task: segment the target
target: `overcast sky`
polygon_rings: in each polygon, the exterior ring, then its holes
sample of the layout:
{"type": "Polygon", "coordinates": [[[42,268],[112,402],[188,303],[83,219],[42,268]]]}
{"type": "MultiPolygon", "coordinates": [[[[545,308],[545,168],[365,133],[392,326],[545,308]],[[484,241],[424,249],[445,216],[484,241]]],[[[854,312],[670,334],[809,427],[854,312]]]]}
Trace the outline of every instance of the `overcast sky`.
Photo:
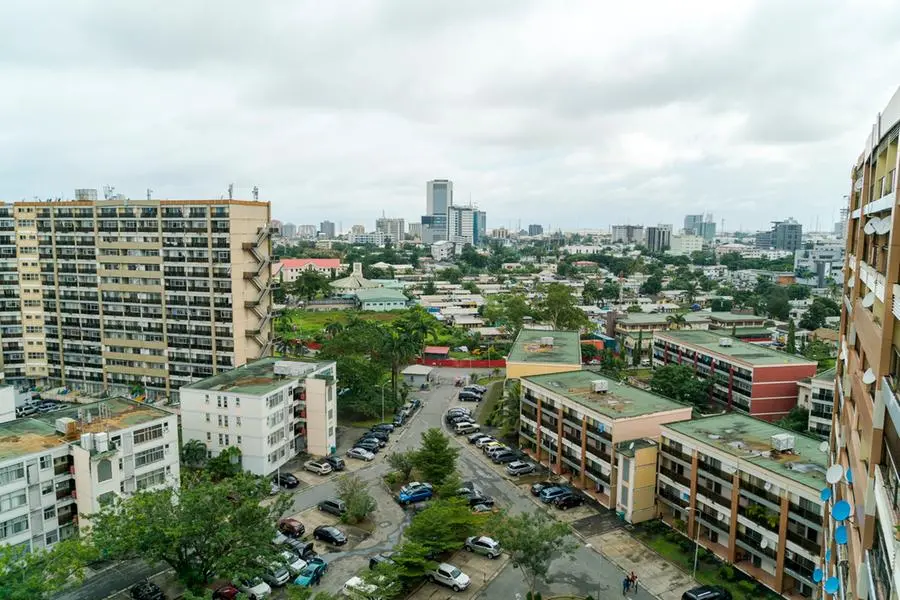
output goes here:
{"type": "Polygon", "coordinates": [[[401,0],[154,2],[31,2],[4,2],[0,9],[4,30],[0,40],[0,199],[71,197],[75,188],[113,185],[125,195],[182,198],[220,197],[230,181],[241,198],[256,184],[278,218],[300,224],[330,219],[348,228],[357,222],[371,228],[380,213],[416,221],[425,209],[425,180],[452,178],[458,203],[471,199],[488,213],[488,227],[535,223],[567,229],[607,226],[612,223],[681,223],[685,213],[709,211],[728,229],[762,227],[768,220],[789,217],[830,229],[849,187],[849,172],[877,115],[900,84],[900,2],[764,1],[529,2],[524,0],[401,0]]]}

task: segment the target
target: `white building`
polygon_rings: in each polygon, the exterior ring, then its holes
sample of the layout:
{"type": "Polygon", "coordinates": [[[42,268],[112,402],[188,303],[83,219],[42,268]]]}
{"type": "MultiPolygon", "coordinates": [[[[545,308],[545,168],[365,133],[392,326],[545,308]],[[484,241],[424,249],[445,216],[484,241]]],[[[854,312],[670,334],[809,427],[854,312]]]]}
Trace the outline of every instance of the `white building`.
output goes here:
{"type": "Polygon", "coordinates": [[[829,279],[839,286],[843,284],[843,269],[845,254],[845,245],[836,243],[826,244],[817,244],[811,249],[803,249],[796,251],[794,259],[794,272],[807,272],[812,274],[808,277],[797,279],[798,283],[824,289],[828,285],[829,279]]]}
{"type": "Polygon", "coordinates": [[[455,245],[452,241],[440,240],[431,245],[431,249],[432,257],[437,261],[444,261],[448,260],[454,256],[454,249],[455,245]]]}
{"type": "Polygon", "coordinates": [[[214,456],[228,447],[235,446],[241,450],[243,468],[257,475],[269,475],[302,451],[321,456],[334,453],[336,446],[336,364],[332,362],[281,361],[274,358],[265,358],[181,388],[182,436],[184,440],[198,440],[206,445],[209,455],[214,456]]]}
{"type": "Polygon", "coordinates": [[[701,236],[684,234],[682,235],[673,235],[670,239],[670,247],[666,254],[677,256],[688,256],[695,252],[699,252],[703,250],[703,244],[704,240],[701,236]]]}
{"type": "Polygon", "coordinates": [[[177,416],[154,406],[119,398],[112,398],[99,402],[76,406],[33,418],[23,418],[0,424],[0,543],[35,549],[44,548],[74,535],[88,523],[81,515],[95,513],[105,504],[130,493],[167,486],[179,486],[180,476],[177,416]]]}
{"type": "Polygon", "coordinates": [[[352,244],[371,244],[377,246],[385,246],[386,236],[382,231],[376,231],[374,232],[351,232],[348,236],[348,241],[352,244]]]}
{"type": "Polygon", "coordinates": [[[16,399],[16,394],[15,389],[11,386],[7,385],[5,386],[0,386],[0,423],[11,421],[15,419],[16,399]]]}
{"type": "Polygon", "coordinates": [[[386,238],[396,245],[404,241],[406,231],[404,218],[389,218],[383,217],[376,220],[376,231],[384,234],[386,238]]]}
{"type": "Polygon", "coordinates": [[[448,206],[447,219],[448,240],[456,243],[461,247],[466,244],[478,245],[484,236],[485,220],[484,213],[473,206],[448,206]]]}

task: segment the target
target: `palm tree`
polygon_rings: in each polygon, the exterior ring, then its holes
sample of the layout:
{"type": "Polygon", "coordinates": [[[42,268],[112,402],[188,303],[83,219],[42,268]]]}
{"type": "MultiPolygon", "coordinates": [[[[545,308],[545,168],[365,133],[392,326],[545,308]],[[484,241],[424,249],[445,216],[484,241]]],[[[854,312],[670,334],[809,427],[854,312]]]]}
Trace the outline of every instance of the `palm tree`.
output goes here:
{"type": "Polygon", "coordinates": [[[184,443],[181,449],[181,463],[190,468],[200,468],[206,463],[207,457],[207,448],[200,440],[192,439],[184,443]]]}
{"type": "Polygon", "coordinates": [[[325,332],[329,339],[332,339],[343,330],[343,326],[340,322],[334,321],[329,321],[324,328],[325,332]]]}
{"type": "Polygon", "coordinates": [[[698,291],[698,287],[695,281],[690,281],[685,287],[685,296],[688,303],[692,305],[698,291]]]}
{"type": "Polygon", "coordinates": [[[391,379],[393,398],[397,398],[400,368],[403,365],[407,363],[419,353],[420,346],[417,340],[406,331],[401,331],[395,328],[385,328],[383,340],[381,346],[381,351],[385,357],[389,360],[391,367],[391,379]]]}
{"type": "Polygon", "coordinates": [[[675,314],[669,315],[666,319],[669,329],[680,329],[684,327],[687,323],[685,315],[682,313],[677,313],[675,314]]]}

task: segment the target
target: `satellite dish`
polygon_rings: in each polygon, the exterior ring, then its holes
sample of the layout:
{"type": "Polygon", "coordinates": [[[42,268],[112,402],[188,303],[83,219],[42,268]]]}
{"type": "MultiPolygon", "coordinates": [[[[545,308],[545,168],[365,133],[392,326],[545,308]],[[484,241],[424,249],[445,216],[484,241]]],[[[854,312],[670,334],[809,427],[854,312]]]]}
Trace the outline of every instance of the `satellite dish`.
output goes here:
{"type": "Polygon", "coordinates": [[[839,586],[839,582],[837,577],[830,577],[825,581],[824,588],[825,592],[829,594],[834,595],[838,590],[839,586]]]}
{"type": "Polygon", "coordinates": [[[832,509],[832,518],[838,521],[844,521],[849,517],[852,511],[852,508],[849,502],[845,500],[841,500],[836,503],[832,509]]]}
{"type": "Polygon", "coordinates": [[[847,281],[848,287],[853,288],[855,285],[855,277],[852,277],[847,281]]]}
{"type": "Polygon", "coordinates": [[[853,483],[853,479],[852,470],[848,468],[845,474],[845,478],[848,483],[851,484],[853,483]]]}
{"type": "Polygon", "coordinates": [[[764,485],[764,489],[767,491],[771,491],[772,487],[772,483],[767,481],[766,481],[764,485]]]}
{"type": "Polygon", "coordinates": [[[818,448],[820,452],[827,453],[829,450],[829,444],[827,441],[823,441],[819,446],[818,448]]]}
{"type": "Polygon", "coordinates": [[[635,445],[634,441],[629,444],[629,449],[632,450],[634,449],[635,445]]]}
{"type": "Polygon", "coordinates": [[[875,296],[874,292],[868,292],[863,298],[861,302],[864,307],[867,308],[871,307],[874,304],[875,296]]]}
{"type": "Polygon", "coordinates": [[[840,480],[844,473],[843,466],[839,464],[835,464],[827,469],[826,474],[826,481],[830,484],[835,484],[840,480]]]}
{"type": "Polygon", "coordinates": [[[882,218],[875,226],[875,230],[877,234],[881,235],[885,234],[889,232],[892,226],[892,222],[890,218],[882,218]]]}
{"type": "Polygon", "coordinates": [[[823,502],[827,502],[832,496],[832,492],[831,488],[827,487],[826,487],[821,490],[820,494],[820,498],[823,502]]]}
{"type": "Polygon", "coordinates": [[[826,551],[825,556],[825,560],[826,562],[830,562],[831,558],[831,551],[830,549],[826,551]]]}
{"type": "Polygon", "coordinates": [[[822,581],[824,574],[822,569],[820,568],[816,568],[813,573],[812,578],[813,582],[818,584],[822,581]]]}
{"type": "Polygon", "coordinates": [[[864,384],[869,385],[875,382],[876,378],[874,371],[869,367],[862,376],[862,380],[864,384]]]}
{"type": "Polygon", "coordinates": [[[727,516],[723,513],[718,513],[718,515],[717,516],[719,521],[724,521],[726,517],[727,516]]]}
{"type": "Polygon", "coordinates": [[[836,528],[834,536],[837,543],[842,545],[847,544],[848,538],[847,528],[842,525],[836,528]]]}
{"type": "Polygon", "coordinates": [[[765,538],[763,538],[760,543],[760,547],[763,549],[767,549],[768,547],[768,540],[765,538]]]}
{"type": "Polygon", "coordinates": [[[873,220],[869,220],[864,227],[864,233],[868,235],[872,235],[875,231],[874,224],[873,220]]]}

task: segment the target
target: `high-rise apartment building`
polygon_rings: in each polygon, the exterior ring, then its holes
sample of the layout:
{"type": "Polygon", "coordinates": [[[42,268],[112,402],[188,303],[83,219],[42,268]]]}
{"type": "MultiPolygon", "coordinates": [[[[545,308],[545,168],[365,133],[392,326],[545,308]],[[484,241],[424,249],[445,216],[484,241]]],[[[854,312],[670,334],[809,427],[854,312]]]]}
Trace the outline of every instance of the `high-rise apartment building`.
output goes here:
{"type": "Polygon", "coordinates": [[[846,247],[846,275],[843,288],[840,339],[830,451],[832,463],[841,465],[843,477],[831,487],[831,503],[845,499],[852,507],[850,518],[839,523],[827,517],[829,541],[840,524],[847,533],[847,544],[836,544],[825,569],[840,578],[847,598],[896,599],[900,593],[900,543],[897,538],[900,515],[900,407],[896,391],[900,377],[900,248],[893,236],[900,223],[900,212],[897,208],[898,136],[900,129],[900,89],[877,117],[856,163],[852,167],[846,247]]]}
{"type": "Polygon", "coordinates": [[[671,239],[672,225],[659,225],[654,227],[648,227],[646,231],[646,245],[651,252],[657,253],[661,253],[669,249],[671,245],[671,239]]]}
{"type": "Polygon", "coordinates": [[[417,223],[408,223],[408,234],[414,239],[421,240],[422,236],[422,223],[421,222],[417,223]]]}
{"type": "Polygon", "coordinates": [[[543,234],[543,229],[542,225],[538,224],[529,224],[528,227],[528,236],[539,236],[543,234]]]}
{"type": "Polygon", "coordinates": [[[336,236],[336,231],[335,224],[332,222],[327,220],[320,223],[319,231],[324,238],[329,239],[334,239],[336,236]]]}
{"type": "Polygon", "coordinates": [[[270,207],[267,202],[228,200],[135,200],[119,199],[56,202],[22,202],[0,205],[0,330],[3,375],[10,383],[62,385],[93,392],[176,399],[178,387],[271,353],[270,207]]]}
{"type": "Polygon", "coordinates": [[[288,239],[294,239],[297,235],[298,229],[296,225],[292,223],[288,222],[282,224],[281,231],[281,236],[288,239]]]}
{"type": "Polygon", "coordinates": [[[621,225],[617,226],[612,226],[612,243],[637,244],[642,244],[644,241],[644,227],[641,225],[621,225]]]}
{"type": "Polygon", "coordinates": [[[395,245],[402,243],[405,238],[405,220],[401,218],[387,218],[383,217],[376,220],[376,231],[383,233],[386,239],[395,245]]]}
{"type": "Polygon", "coordinates": [[[774,221],[770,230],[766,232],[762,232],[756,235],[755,243],[757,248],[770,248],[795,252],[802,247],[802,225],[792,218],[782,221],[774,221]]]}
{"type": "Polygon", "coordinates": [[[447,239],[448,215],[448,210],[453,204],[453,183],[449,180],[434,180],[426,182],[426,214],[422,216],[423,241],[428,244],[447,239]]]}
{"type": "Polygon", "coordinates": [[[455,243],[460,248],[466,244],[479,245],[485,236],[485,227],[486,213],[470,206],[455,206],[448,207],[447,230],[447,239],[455,243]]]}

